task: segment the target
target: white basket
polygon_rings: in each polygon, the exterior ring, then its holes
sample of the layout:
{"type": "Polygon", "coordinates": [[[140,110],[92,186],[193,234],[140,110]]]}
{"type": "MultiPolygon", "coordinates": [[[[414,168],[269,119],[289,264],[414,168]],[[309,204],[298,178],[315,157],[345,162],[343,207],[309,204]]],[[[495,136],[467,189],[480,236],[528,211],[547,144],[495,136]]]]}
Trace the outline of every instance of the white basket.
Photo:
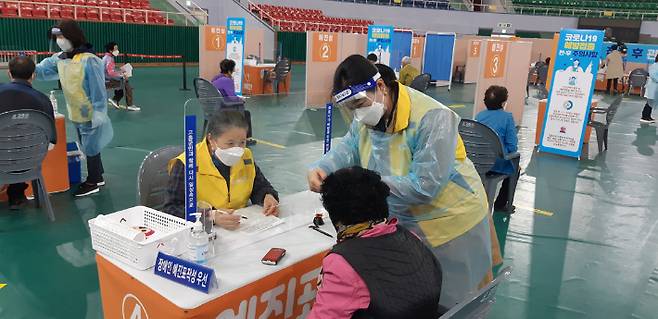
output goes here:
{"type": "Polygon", "coordinates": [[[93,249],[102,254],[119,260],[141,270],[145,270],[154,266],[158,251],[173,255],[179,255],[187,249],[188,235],[192,225],[183,219],[143,206],[136,206],[131,208],[106,215],[100,215],[89,221],[93,249]],[[131,226],[144,226],[152,229],[156,232],[147,239],[142,241],[136,241],[126,234],[126,229],[129,234],[131,226]],[[115,228],[119,222],[124,230],[115,228]]]}

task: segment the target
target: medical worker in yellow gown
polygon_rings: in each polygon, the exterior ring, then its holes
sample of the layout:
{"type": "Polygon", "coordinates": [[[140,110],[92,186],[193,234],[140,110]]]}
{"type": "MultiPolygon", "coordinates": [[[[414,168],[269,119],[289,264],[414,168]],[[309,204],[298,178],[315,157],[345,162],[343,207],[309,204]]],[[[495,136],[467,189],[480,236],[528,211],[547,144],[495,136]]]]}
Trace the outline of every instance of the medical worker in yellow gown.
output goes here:
{"type": "Polygon", "coordinates": [[[400,223],[418,235],[433,251],[442,266],[443,280],[440,304],[449,308],[463,300],[490,276],[492,261],[492,250],[487,198],[479,176],[468,158],[458,133],[459,115],[432,98],[398,83],[381,77],[380,70],[387,70],[385,66],[376,66],[357,54],[345,59],[336,70],[333,83],[334,103],[340,108],[353,114],[353,120],[347,134],[320,160],[313,164],[308,174],[309,188],[319,192],[323,179],[329,174],[344,167],[359,166],[378,172],[391,190],[389,201],[390,216],[398,219],[400,223]]]}

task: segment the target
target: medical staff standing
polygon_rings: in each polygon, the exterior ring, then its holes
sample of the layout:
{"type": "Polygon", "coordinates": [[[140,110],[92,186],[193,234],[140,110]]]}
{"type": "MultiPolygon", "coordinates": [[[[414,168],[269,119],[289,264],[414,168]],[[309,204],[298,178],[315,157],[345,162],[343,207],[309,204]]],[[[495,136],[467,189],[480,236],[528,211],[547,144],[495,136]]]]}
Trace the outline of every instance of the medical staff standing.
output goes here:
{"type": "Polygon", "coordinates": [[[387,83],[380,76],[377,68],[362,56],[354,55],[344,60],[337,68],[334,78],[334,101],[340,108],[354,113],[354,119],[347,134],[319,161],[313,164],[308,176],[310,190],[319,192],[326,176],[342,168],[360,166],[378,172],[391,191],[388,201],[391,217],[397,218],[403,226],[415,233],[431,248],[443,268],[443,281],[440,304],[449,308],[461,301],[471,292],[475,291],[490,273],[492,264],[490,231],[487,200],[481,181],[472,163],[468,160],[458,132],[459,116],[445,106],[430,97],[396,82],[387,83]]]}
{"type": "Polygon", "coordinates": [[[50,30],[51,39],[55,41],[62,51],[41,61],[36,67],[36,79],[49,81],[60,80],[62,88],[66,101],[69,118],[75,125],[81,143],[82,151],[86,155],[88,176],[75,193],[75,196],[84,196],[98,192],[101,186],[106,185],[102,175],[104,172],[101,157],[101,150],[113,139],[113,128],[107,113],[107,97],[105,85],[105,76],[103,63],[95,54],[91,45],[87,41],[82,30],[74,20],[63,20],[50,30]]]}

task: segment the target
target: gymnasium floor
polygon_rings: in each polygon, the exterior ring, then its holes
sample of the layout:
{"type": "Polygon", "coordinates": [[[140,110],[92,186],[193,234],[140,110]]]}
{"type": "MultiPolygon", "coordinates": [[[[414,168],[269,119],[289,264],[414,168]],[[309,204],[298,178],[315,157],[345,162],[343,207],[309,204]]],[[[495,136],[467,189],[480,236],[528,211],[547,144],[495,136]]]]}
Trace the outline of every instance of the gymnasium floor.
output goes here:
{"type": "MultiPolygon", "coordinates": [[[[513,267],[512,279],[501,287],[490,318],[576,319],[587,318],[658,318],[658,156],[656,152],[656,126],[640,126],[638,119],[643,103],[638,97],[625,99],[611,129],[609,152],[598,154],[594,137],[588,154],[580,161],[534,152],[536,99],[530,97],[519,134],[523,174],[518,185],[516,200],[517,212],[510,217],[495,215],[496,225],[505,255],[505,264],[513,267]]],[[[115,129],[115,139],[103,153],[107,185],[99,194],[75,200],[69,192],[51,196],[58,221],[50,223],[43,212],[30,207],[19,212],[11,212],[0,202],[0,283],[8,284],[0,292],[0,318],[101,318],[102,314],[95,262],[86,221],[100,213],[108,213],[136,205],[136,175],[142,159],[153,149],[182,142],[184,102],[194,94],[180,91],[180,68],[143,68],[136,70],[134,81],[136,102],[143,111],[132,113],[109,110],[115,129]]],[[[282,194],[305,190],[305,173],[302,166],[321,156],[324,111],[303,110],[304,67],[296,64],[293,69],[292,94],[279,97],[255,97],[248,100],[254,123],[254,136],[264,142],[252,147],[259,165],[282,194]]],[[[450,93],[444,88],[432,89],[430,94],[452,108],[463,117],[471,117],[474,85],[454,85],[450,93]]],[[[336,117],[335,125],[336,137],[345,133],[345,125],[336,117]]],[[[50,90],[55,84],[43,82],[35,86],[44,91],[50,90]]],[[[6,75],[1,71],[0,82],[6,82],[6,75]]],[[[603,104],[607,105],[612,98],[605,96],[603,104]]]]}

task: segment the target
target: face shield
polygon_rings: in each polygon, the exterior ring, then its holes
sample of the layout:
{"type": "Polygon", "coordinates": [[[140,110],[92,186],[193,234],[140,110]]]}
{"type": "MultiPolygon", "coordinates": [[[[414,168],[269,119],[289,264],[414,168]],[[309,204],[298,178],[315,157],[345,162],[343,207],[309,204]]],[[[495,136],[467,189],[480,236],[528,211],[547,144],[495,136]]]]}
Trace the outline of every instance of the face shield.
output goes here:
{"type": "Polygon", "coordinates": [[[382,77],[377,72],[371,79],[364,83],[349,86],[343,90],[336,93],[333,97],[334,105],[338,107],[340,111],[347,123],[351,122],[354,115],[354,110],[366,104],[370,100],[367,95],[366,91],[375,89],[377,85],[377,80],[382,77]]]}

